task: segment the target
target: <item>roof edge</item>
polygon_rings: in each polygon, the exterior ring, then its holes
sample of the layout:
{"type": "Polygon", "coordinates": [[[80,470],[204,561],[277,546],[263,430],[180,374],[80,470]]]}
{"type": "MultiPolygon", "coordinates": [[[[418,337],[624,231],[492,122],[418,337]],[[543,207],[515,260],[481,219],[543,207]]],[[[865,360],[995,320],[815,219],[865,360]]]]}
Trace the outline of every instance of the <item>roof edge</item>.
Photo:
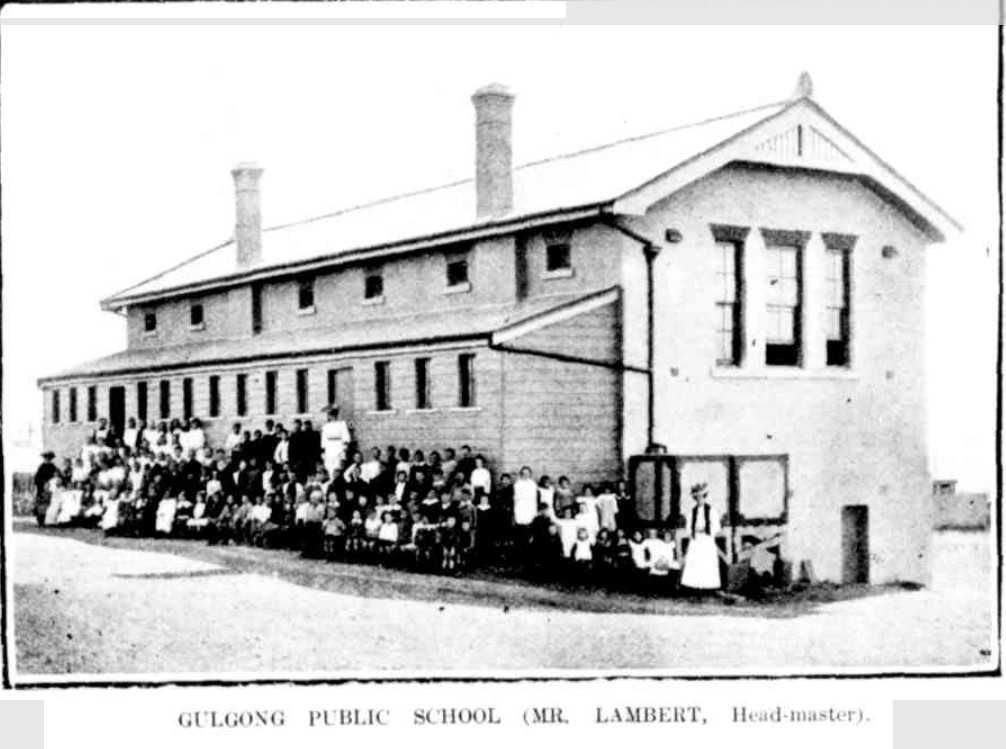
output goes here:
{"type": "MultiPolygon", "coordinates": [[[[600,216],[614,201],[606,200],[581,205],[561,208],[535,214],[506,217],[488,222],[468,225],[454,230],[382,244],[359,248],[331,255],[311,258],[257,269],[253,268],[224,276],[155,291],[145,294],[127,295],[129,289],[101,300],[100,305],[104,311],[117,311],[128,305],[175,297],[183,294],[215,290],[256,280],[357,263],[388,255],[406,254],[444,245],[493,237],[534,227],[600,216]]],[[[230,244],[234,240],[230,240],[202,254],[208,254],[230,244]]],[[[197,258],[193,257],[175,267],[183,266],[197,258]]],[[[147,281],[161,276],[170,271],[165,271],[147,281]]],[[[129,288],[138,288],[141,283],[129,288]]]]}

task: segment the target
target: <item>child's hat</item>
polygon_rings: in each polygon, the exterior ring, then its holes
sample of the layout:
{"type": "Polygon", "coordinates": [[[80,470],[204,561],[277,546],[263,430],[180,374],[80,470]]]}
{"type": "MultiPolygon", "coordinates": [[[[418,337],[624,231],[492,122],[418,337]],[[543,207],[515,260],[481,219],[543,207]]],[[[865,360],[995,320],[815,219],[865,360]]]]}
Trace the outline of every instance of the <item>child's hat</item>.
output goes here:
{"type": "Polygon", "coordinates": [[[708,484],[705,482],[700,482],[693,485],[690,491],[693,496],[706,492],[708,489],[708,484]]]}

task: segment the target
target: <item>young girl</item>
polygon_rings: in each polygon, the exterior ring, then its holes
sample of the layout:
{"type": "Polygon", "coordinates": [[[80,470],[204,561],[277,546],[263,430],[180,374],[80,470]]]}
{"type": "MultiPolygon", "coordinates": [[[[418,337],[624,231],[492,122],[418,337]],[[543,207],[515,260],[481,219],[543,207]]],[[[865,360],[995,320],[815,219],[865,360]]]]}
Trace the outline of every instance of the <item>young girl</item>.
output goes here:
{"type": "Polygon", "coordinates": [[[638,583],[645,579],[648,574],[649,568],[646,552],[641,531],[637,529],[633,533],[628,543],[633,572],[633,582],[638,583]]]}
{"type": "Polygon", "coordinates": [[[394,522],[392,511],[385,510],[382,515],[381,522],[378,532],[378,549],[382,556],[386,558],[390,558],[397,546],[399,538],[399,528],[398,523],[394,522]]]}
{"type": "Polygon", "coordinates": [[[448,572],[454,572],[459,567],[459,541],[456,516],[450,513],[441,524],[438,534],[438,544],[440,552],[441,570],[448,572]]]}
{"type": "Polygon", "coordinates": [[[344,550],[345,544],[345,534],[346,528],[345,524],[338,516],[336,506],[328,505],[326,512],[326,518],[323,525],[324,542],[323,543],[323,552],[326,558],[331,560],[341,555],[344,550]]]}
{"type": "Polygon", "coordinates": [[[567,559],[569,558],[574,544],[578,535],[578,528],[576,520],[574,519],[572,507],[566,507],[563,511],[562,516],[555,522],[559,528],[559,533],[562,546],[562,556],[567,559]]]}
{"type": "Polygon", "coordinates": [[[581,527],[577,529],[577,537],[574,543],[569,557],[573,564],[575,578],[581,581],[587,579],[592,568],[593,556],[593,547],[586,528],[581,527]]]}
{"type": "Polygon", "coordinates": [[[578,507],[578,512],[575,518],[579,526],[587,529],[589,540],[593,543],[599,529],[599,521],[596,502],[592,489],[589,485],[584,487],[584,494],[577,499],[578,507]]]}
{"type": "Polygon", "coordinates": [[[599,527],[612,532],[617,528],[618,503],[617,496],[610,484],[605,484],[600,494],[597,498],[597,510],[599,518],[599,527]]]}
{"type": "Polygon", "coordinates": [[[484,495],[491,495],[492,487],[491,475],[485,464],[485,457],[480,454],[475,456],[475,467],[472,472],[470,479],[470,483],[472,491],[476,499],[484,495]]]}
{"type": "Polygon", "coordinates": [[[554,499],[555,512],[557,517],[563,517],[564,509],[569,508],[574,512],[576,511],[576,501],[568,476],[560,476],[558,480],[558,484],[555,490],[554,499]]]}

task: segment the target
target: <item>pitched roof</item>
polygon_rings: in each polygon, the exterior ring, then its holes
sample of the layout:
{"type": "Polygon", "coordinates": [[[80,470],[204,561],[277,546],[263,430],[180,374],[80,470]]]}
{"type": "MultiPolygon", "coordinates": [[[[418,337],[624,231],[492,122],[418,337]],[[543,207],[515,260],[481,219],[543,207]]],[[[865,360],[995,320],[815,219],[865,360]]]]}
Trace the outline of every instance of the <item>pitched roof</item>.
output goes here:
{"type": "MultiPolygon", "coordinates": [[[[397,196],[284,225],[268,227],[263,231],[262,260],[250,270],[256,273],[323,258],[339,259],[363,250],[388,247],[408,241],[441,236],[515,220],[605,204],[660,175],[668,169],[785,110],[793,101],[777,102],[517,166],[513,173],[514,209],[500,220],[476,220],[475,183],[470,179],[397,196]]],[[[105,307],[116,308],[134,299],[213,280],[223,281],[238,274],[233,240],[226,241],[103,301],[105,307]]]]}
{"type": "Polygon", "coordinates": [[[88,361],[39,380],[40,384],[76,378],[126,374],[193,367],[357,352],[364,353],[371,349],[437,343],[488,340],[492,333],[523,323],[532,323],[551,313],[566,310],[597,298],[605,298],[618,289],[606,288],[582,292],[546,295],[525,300],[519,303],[494,304],[465,309],[465,315],[444,314],[444,310],[430,310],[369,320],[364,324],[349,323],[334,327],[320,327],[299,332],[294,339],[285,331],[266,333],[249,338],[208,340],[201,343],[126,349],[102,358],[88,361]]]}

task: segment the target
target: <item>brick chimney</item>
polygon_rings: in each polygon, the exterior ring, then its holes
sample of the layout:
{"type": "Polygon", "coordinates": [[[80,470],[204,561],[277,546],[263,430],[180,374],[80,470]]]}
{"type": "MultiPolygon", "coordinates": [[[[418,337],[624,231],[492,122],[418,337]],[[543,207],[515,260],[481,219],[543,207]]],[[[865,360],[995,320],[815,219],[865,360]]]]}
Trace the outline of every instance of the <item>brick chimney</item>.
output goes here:
{"type": "Polygon", "coordinates": [[[504,85],[494,83],[479,89],[472,97],[476,112],[476,180],[477,214],[478,218],[490,218],[508,213],[513,207],[512,168],[512,109],[514,97],[504,85]]]}
{"type": "Polygon", "coordinates": [[[231,171],[235,184],[236,212],[235,235],[238,267],[243,268],[253,265],[261,259],[262,239],[262,229],[259,182],[264,169],[254,163],[240,163],[231,171]]]}

